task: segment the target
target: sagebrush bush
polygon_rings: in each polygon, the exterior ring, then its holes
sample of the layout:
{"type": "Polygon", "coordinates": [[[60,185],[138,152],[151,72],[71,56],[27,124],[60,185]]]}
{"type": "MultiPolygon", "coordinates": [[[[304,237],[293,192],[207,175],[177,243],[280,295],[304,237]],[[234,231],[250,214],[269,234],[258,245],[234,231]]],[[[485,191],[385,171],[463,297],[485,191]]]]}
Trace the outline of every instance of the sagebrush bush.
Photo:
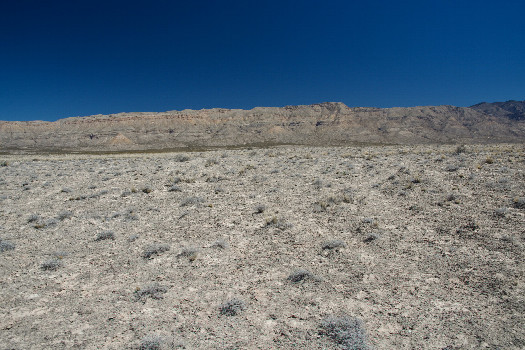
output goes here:
{"type": "Polygon", "coordinates": [[[229,245],[227,241],[223,239],[219,239],[213,243],[211,247],[213,248],[226,249],[230,246],[229,245]]]}
{"type": "Polygon", "coordinates": [[[163,338],[157,335],[147,335],[141,340],[141,344],[140,345],[139,350],[162,350],[162,347],[164,340],[163,338]]]}
{"type": "Polygon", "coordinates": [[[0,239],[0,252],[4,252],[6,251],[13,250],[15,249],[15,245],[12,243],[11,242],[0,239]]]}
{"type": "Polygon", "coordinates": [[[28,223],[31,223],[36,222],[41,220],[40,216],[36,214],[31,214],[28,219],[28,223]]]}
{"type": "Polygon", "coordinates": [[[525,197],[518,197],[520,198],[515,198],[513,201],[513,206],[516,208],[521,209],[525,209],[525,197]]]}
{"type": "Polygon", "coordinates": [[[104,231],[99,233],[95,239],[95,241],[110,240],[115,240],[115,235],[113,231],[104,231]]]}
{"type": "Polygon", "coordinates": [[[149,298],[158,300],[163,298],[163,294],[167,292],[167,287],[163,286],[160,285],[156,283],[153,283],[148,285],[143,288],[138,288],[135,292],[135,298],[137,301],[141,301],[145,302],[146,299],[149,298]]]}
{"type": "Polygon", "coordinates": [[[44,261],[41,265],[41,269],[49,271],[54,271],[58,269],[58,268],[62,266],[62,262],[59,260],[55,258],[44,261]]]}
{"type": "Polygon", "coordinates": [[[255,208],[255,213],[259,213],[258,214],[262,213],[266,210],[266,206],[261,204],[262,205],[257,205],[255,208]]]}
{"type": "Polygon", "coordinates": [[[243,300],[237,298],[233,298],[220,305],[219,310],[220,314],[223,315],[230,316],[234,316],[238,314],[246,309],[246,306],[243,300]]]}
{"type": "Polygon", "coordinates": [[[345,244],[342,240],[330,240],[323,243],[322,248],[324,250],[331,250],[335,249],[342,248],[346,245],[345,244]]]}
{"type": "Polygon", "coordinates": [[[167,190],[170,192],[181,192],[182,190],[179,186],[175,185],[173,185],[167,190]]]}
{"type": "Polygon", "coordinates": [[[204,199],[200,197],[194,196],[190,197],[189,197],[183,200],[180,205],[182,207],[194,205],[200,204],[200,203],[204,202],[204,199]]]}
{"type": "Polygon", "coordinates": [[[170,246],[167,244],[151,244],[144,249],[142,256],[146,259],[150,259],[154,256],[170,250],[170,246]]]}
{"type": "Polygon", "coordinates": [[[315,280],[317,279],[312,273],[307,270],[303,269],[298,269],[294,271],[287,277],[288,278],[286,279],[293,283],[297,283],[310,279],[315,280]]]}
{"type": "Polygon", "coordinates": [[[62,211],[57,215],[57,219],[61,221],[65,220],[66,219],[71,218],[73,215],[74,214],[70,211],[69,211],[65,210],[67,211],[62,211]]]}
{"type": "Polygon", "coordinates": [[[142,192],[148,194],[154,191],[153,190],[151,187],[151,186],[147,185],[141,189],[142,192]]]}
{"type": "Polygon", "coordinates": [[[507,208],[503,207],[501,207],[496,209],[495,208],[494,214],[495,216],[500,217],[505,217],[508,211],[507,208]]]}
{"type": "Polygon", "coordinates": [[[219,160],[215,158],[209,158],[211,159],[207,159],[205,163],[205,167],[209,167],[214,165],[219,164],[219,160]]]}
{"type": "Polygon", "coordinates": [[[363,242],[368,243],[372,242],[380,238],[380,235],[376,233],[372,233],[366,237],[363,241],[363,242]]]}
{"type": "Polygon", "coordinates": [[[320,326],[320,333],[332,339],[336,343],[346,350],[367,350],[371,348],[368,345],[366,334],[362,324],[362,321],[356,318],[347,316],[335,317],[333,315],[322,320],[320,326]]]}
{"type": "Polygon", "coordinates": [[[456,146],[458,147],[456,148],[454,153],[457,154],[465,153],[467,150],[465,145],[458,145],[460,146],[456,146]]]}
{"type": "Polygon", "coordinates": [[[281,218],[273,217],[266,220],[265,227],[273,227],[277,228],[281,230],[285,230],[293,227],[293,225],[285,220],[281,218]]]}
{"type": "Polygon", "coordinates": [[[177,254],[178,257],[187,258],[191,261],[195,260],[197,257],[199,251],[197,248],[191,247],[184,247],[178,255],[177,254]]]}
{"type": "Polygon", "coordinates": [[[174,159],[175,161],[180,162],[186,162],[190,160],[190,158],[186,155],[177,155],[174,159]]]}

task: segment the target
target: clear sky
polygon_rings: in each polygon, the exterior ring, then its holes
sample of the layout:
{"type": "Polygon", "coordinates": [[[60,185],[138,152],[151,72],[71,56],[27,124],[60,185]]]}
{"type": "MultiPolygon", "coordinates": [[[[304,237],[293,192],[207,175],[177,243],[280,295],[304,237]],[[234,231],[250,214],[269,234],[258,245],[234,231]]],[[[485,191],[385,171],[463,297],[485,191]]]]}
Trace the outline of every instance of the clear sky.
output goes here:
{"type": "Polygon", "coordinates": [[[278,106],[336,101],[352,106],[386,107],[447,104],[465,106],[485,101],[525,100],[525,0],[486,1],[482,0],[330,1],[262,1],[195,1],[157,0],[142,1],[84,0],[50,1],[2,0],[0,4],[0,120],[52,120],[75,116],[141,111],[158,111],[220,107],[249,109],[258,106],[278,106]]]}

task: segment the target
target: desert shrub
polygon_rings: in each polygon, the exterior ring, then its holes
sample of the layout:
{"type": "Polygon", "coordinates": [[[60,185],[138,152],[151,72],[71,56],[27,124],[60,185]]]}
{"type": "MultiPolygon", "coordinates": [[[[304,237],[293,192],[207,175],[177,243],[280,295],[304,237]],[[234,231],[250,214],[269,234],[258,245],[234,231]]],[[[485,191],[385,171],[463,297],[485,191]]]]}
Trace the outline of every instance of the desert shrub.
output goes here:
{"type": "Polygon", "coordinates": [[[128,239],[129,242],[133,242],[139,238],[139,235],[137,234],[133,234],[129,236],[128,239]]]}
{"type": "Polygon", "coordinates": [[[323,187],[323,184],[322,180],[318,179],[314,180],[312,184],[313,184],[316,189],[319,189],[323,187]]]}
{"type": "Polygon", "coordinates": [[[495,216],[500,217],[505,217],[506,213],[508,212],[507,208],[503,207],[495,209],[494,214],[495,216]]]}
{"type": "Polygon", "coordinates": [[[64,258],[65,257],[69,255],[69,253],[65,251],[57,251],[53,253],[52,252],[52,256],[59,260],[64,258]]]}
{"type": "Polygon", "coordinates": [[[0,161],[0,166],[3,167],[7,167],[9,164],[10,163],[6,160],[2,161],[0,161]]]}
{"type": "Polygon", "coordinates": [[[141,189],[142,192],[148,194],[152,192],[154,190],[149,186],[147,185],[141,189]]]}
{"type": "Polygon", "coordinates": [[[194,196],[190,197],[189,197],[183,200],[180,205],[182,207],[194,205],[200,204],[200,203],[204,202],[204,199],[200,197],[194,196]]]}
{"type": "Polygon", "coordinates": [[[336,343],[346,350],[366,350],[371,348],[368,345],[366,334],[362,324],[362,321],[356,318],[347,316],[336,317],[331,316],[322,320],[320,324],[320,332],[321,334],[330,338],[336,343]]]}
{"type": "Polygon", "coordinates": [[[173,185],[167,190],[170,192],[181,192],[182,190],[179,186],[175,185],[173,185]]]}
{"type": "Polygon", "coordinates": [[[142,256],[146,259],[150,259],[154,256],[170,250],[170,246],[167,244],[154,244],[147,246],[144,250],[142,256]]]}
{"type": "Polygon", "coordinates": [[[115,240],[115,235],[113,231],[104,231],[99,233],[95,239],[95,241],[110,240],[115,240]]]}
{"type": "Polygon", "coordinates": [[[465,153],[467,150],[465,145],[461,145],[457,146],[454,152],[456,154],[458,154],[465,153]]]}
{"type": "Polygon", "coordinates": [[[209,158],[211,159],[207,159],[205,163],[205,166],[208,167],[218,164],[219,164],[219,160],[215,158],[209,158]]]}
{"type": "Polygon", "coordinates": [[[266,206],[261,204],[262,205],[257,205],[255,208],[255,213],[259,214],[264,212],[266,210],[266,206]]]}
{"type": "Polygon", "coordinates": [[[15,249],[15,245],[12,243],[11,242],[0,239],[0,252],[4,252],[6,251],[13,250],[15,249]]]}
{"type": "Polygon", "coordinates": [[[61,192],[64,193],[70,193],[73,191],[69,188],[66,187],[62,189],[61,192]]]}
{"type": "Polygon", "coordinates": [[[341,240],[330,240],[323,243],[322,248],[324,250],[331,250],[339,248],[343,248],[345,245],[345,243],[341,240]]]}
{"type": "Polygon", "coordinates": [[[37,229],[40,229],[48,227],[55,226],[58,222],[59,221],[53,218],[52,218],[45,220],[44,220],[40,218],[34,223],[33,227],[37,229]]]}
{"type": "Polygon", "coordinates": [[[272,227],[276,228],[280,230],[285,230],[293,227],[294,226],[290,223],[281,218],[280,218],[273,217],[266,220],[265,227],[272,227]]]}
{"type": "Polygon", "coordinates": [[[155,334],[151,334],[144,337],[141,341],[139,348],[139,350],[161,350],[170,348],[166,339],[160,336],[155,334]]]}
{"type": "Polygon", "coordinates": [[[30,215],[28,219],[28,223],[33,223],[41,220],[41,217],[40,216],[36,214],[31,214],[33,215],[30,215]]]}
{"type": "Polygon", "coordinates": [[[380,235],[376,233],[373,233],[369,235],[363,240],[363,242],[368,243],[372,242],[380,238],[380,235]]]}
{"type": "Polygon", "coordinates": [[[488,164],[492,164],[494,163],[494,159],[490,157],[487,157],[484,161],[484,163],[488,164]]]}
{"type": "Polygon", "coordinates": [[[156,300],[161,299],[163,298],[163,294],[167,292],[167,287],[163,286],[160,285],[156,283],[153,283],[148,285],[143,288],[139,288],[134,292],[136,301],[140,301],[145,302],[147,298],[155,299],[156,300]]]}
{"type": "Polygon", "coordinates": [[[177,155],[174,159],[175,161],[180,162],[186,162],[190,160],[190,158],[186,155],[177,155]]]}
{"type": "Polygon", "coordinates": [[[211,247],[213,248],[226,249],[230,246],[229,245],[227,241],[223,239],[219,239],[213,243],[211,247]]]}
{"type": "Polygon", "coordinates": [[[183,247],[181,251],[177,256],[178,257],[183,258],[187,258],[191,261],[194,261],[197,257],[197,255],[199,251],[197,248],[191,247],[183,247]]]}
{"type": "Polygon", "coordinates": [[[447,194],[447,195],[445,199],[447,201],[453,201],[457,199],[456,195],[454,193],[451,193],[447,194]]]}
{"type": "Polygon", "coordinates": [[[328,203],[324,201],[318,201],[313,204],[313,210],[315,213],[319,213],[327,211],[328,205],[328,203]]]}
{"type": "Polygon", "coordinates": [[[446,166],[445,170],[449,172],[454,172],[458,170],[459,168],[458,166],[454,165],[449,165],[447,166],[446,166]]]}
{"type": "Polygon", "coordinates": [[[61,221],[66,220],[64,219],[71,218],[73,215],[74,214],[70,211],[62,211],[57,215],[57,219],[61,221]]]}
{"type": "Polygon", "coordinates": [[[294,271],[287,277],[287,280],[293,283],[298,283],[309,279],[313,279],[315,280],[316,278],[312,273],[307,270],[303,269],[298,269],[294,271]]]}
{"type": "Polygon", "coordinates": [[[41,269],[48,271],[54,271],[58,269],[58,268],[62,266],[62,262],[56,258],[52,258],[52,259],[47,260],[41,264],[41,269]]]}
{"type": "Polygon", "coordinates": [[[525,197],[518,197],[520,198],[515,198],[513,201],[513,206],[516,208],[521,209],[525,209],[525,197]]]}
{"type": "Polygon", "coordinates": [[[237,298],[233,298],[220,305],[219,310],[220,314],[223,315],[230,316],[234,316],[238,314],[246,309],[246,306],[243,300],[237,298]]]}

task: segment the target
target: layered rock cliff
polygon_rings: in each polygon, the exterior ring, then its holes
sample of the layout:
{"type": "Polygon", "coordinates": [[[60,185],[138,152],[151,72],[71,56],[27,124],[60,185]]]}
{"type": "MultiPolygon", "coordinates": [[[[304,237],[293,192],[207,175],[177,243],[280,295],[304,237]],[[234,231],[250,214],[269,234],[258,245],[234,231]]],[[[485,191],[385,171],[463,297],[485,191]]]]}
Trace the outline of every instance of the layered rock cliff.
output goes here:
{"type": "Polygon", "coordinates": [[[2,151],[17,150],[70,151],[153,150],[197,147],[234,146],[257,144],[285,144],[330,145],[359,143],[402,144],[433,143],[468,143],[525,142],[525,121],[485,112],[471,108],[448,106],[432,106],[401,108],[350,108],[342,103],[322,103],[310,105],[275,107],[259,107],[248,110],[213,108],[215,109],[172,111],[157,113],[123,113],[112,115],[100,115],[62,119],[54,122],[33,121],[29,122],[0,122],[0,147],[2,151]]]}

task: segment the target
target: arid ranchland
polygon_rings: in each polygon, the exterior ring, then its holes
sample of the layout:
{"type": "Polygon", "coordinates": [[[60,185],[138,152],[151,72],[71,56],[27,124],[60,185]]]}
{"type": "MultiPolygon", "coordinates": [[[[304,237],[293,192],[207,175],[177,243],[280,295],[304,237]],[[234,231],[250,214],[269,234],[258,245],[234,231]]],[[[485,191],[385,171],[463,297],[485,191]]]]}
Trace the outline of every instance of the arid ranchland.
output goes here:
{"type": "Polygon", "coordinates": [[[523,142],[525,138],[525,101],[508,101],[499,103],[481,103],[472,107],[434,106],[399,108],[350,108],[342,103],[324,103],[309,105],[279,107],[259,107],[247,110],[213,108],[215,109],[172,111],[156,113],[124,113],[62,119],[54,122],[33,121],[29,122],[0,122],[0,150],[58,151],[164,150],[224,146],[296,144],[297,145],[348,145],[361,143],[376,144],[410,144],[523,142]]]}
{"type": "Polygon", "coordinates": [[[448,106],[381,109],[347,107],[337,103],[269,109],[188,111],[74,118],[53,122],[5,122],[1,124],[0,187],[0,349],[330,349],[425,349],[440,350],[495,349],[518,350],[525,349],[525,155],[523,113],[519,114],[520,101],[460,108],[448,106]]]}

